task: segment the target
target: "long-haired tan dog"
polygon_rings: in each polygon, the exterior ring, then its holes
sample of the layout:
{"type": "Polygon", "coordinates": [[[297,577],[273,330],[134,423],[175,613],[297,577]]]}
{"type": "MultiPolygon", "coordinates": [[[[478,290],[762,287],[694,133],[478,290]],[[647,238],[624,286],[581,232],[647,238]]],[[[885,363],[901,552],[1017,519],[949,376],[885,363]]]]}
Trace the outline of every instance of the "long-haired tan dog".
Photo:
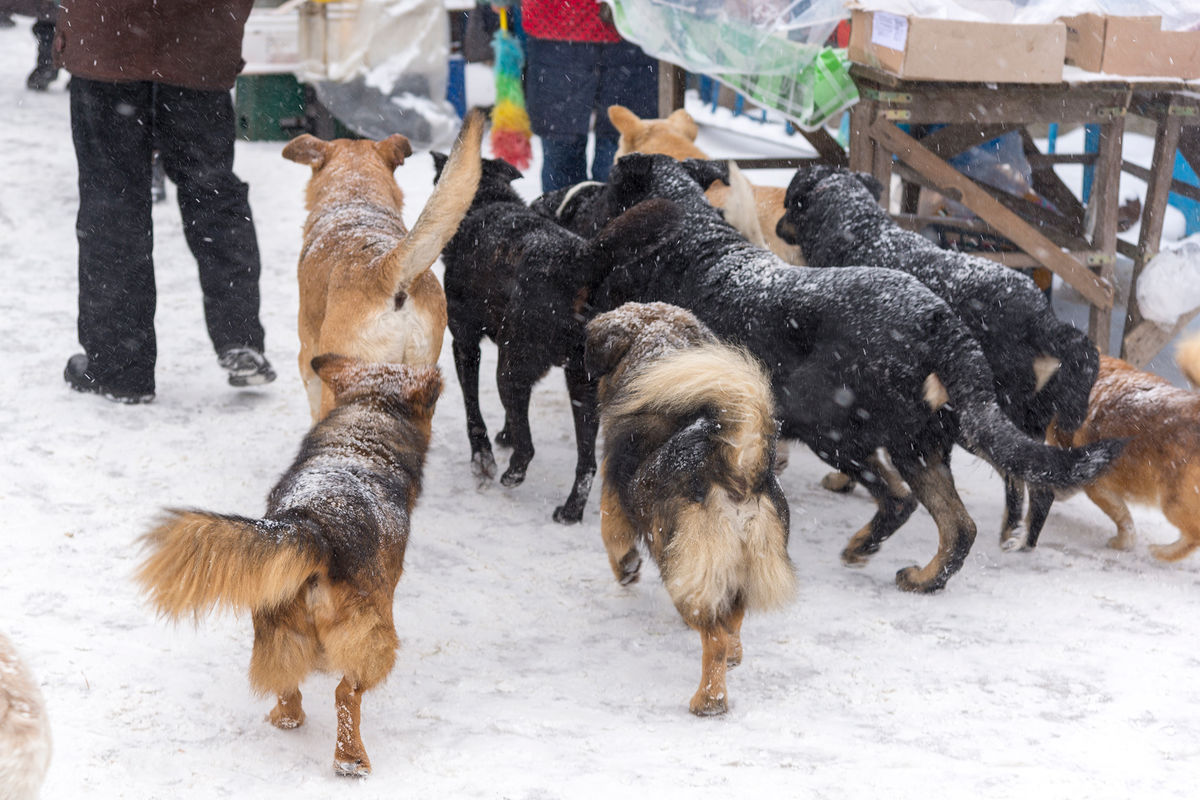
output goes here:
{"type": "MultiPolygon", "coordinates": [[[[753,186],[731,162],[729,184],[717,181],[705,193],[713,206],[724,210],[727,220],[753,243],[769,249],[790,264],[804,265],[801,249],[784,241],[776,234],[776,227],[784,212],[785,187],[753,186]]],[[[700,130],[687,110],[679,109],[664,119],[643,120],[624,106],[613,105],[608,108],[609,119],[620,133],[617,158],[633,152],[666,154],[680,161],[690,158],[709,159],[708,155],[694,144],[700,130]]]]}
{"type": "Polygon", "coordinates": [[[404,196],[392,173],[413,152],[407,139],[397,133],[381,141],[339,139],[327,142],[307,134],[295,138],[282,149],[284,158],[313,167],[306,194],[307,217],[298,269],[300,305],[299,313],[300,373],[307,390],[314,423],[333,408],[333,396],[312,371],[311,360],[317,354],[335,352],[373,362],[435,365],[439,356],[447,320],[445,294],[430,268],[456,231],[474,196],[480,175],[480,148],[486,117],[481,111],[469,112],[438,184],[410,232],[401,217],[404,196]]]}
{"type": "Polygon", "coordinates": [[[37,797],[51,758],[51,738],[44,701],[36,683],[8,638],[0,633],[0,798],[7,800],[32,800],[37,797]]]}
{"type": "Polygon", "coordinates": [[[740,625],[746,610],[778,607],[793,596],[795,577],[787,551],[789,516],[787,502],[771,469],[776,432],[769,381],[762,367],[747,352],[724,345],[688,311],[663,303],[628,303],[589,322],[586,355],[589,373],[599,379],[598,393],[604,444],[601,533],[615,577],[623,585],[637,580],[640,565],[639,542],[654,557],[666,588],[684,621],[701,635],[702,677],[689,709],[697,715],[721,714],[727,710],[725,670],[741,661],[740,625]]]}
{"type": "MultiPolygon", "coordinates": [[[[1104,438],[1127,438],[1125,449],[1096,480],[1083,488],[1087,495],[1117,526],[1117,534],[1107,542],[1113,549],[1131,549],[1137,534],[1127,503],[1158,506],[1168,521],[1179,529],[1179,539],[1168,545],[1150,545],[1152,555],[1167,562],[1182,559],[1200,546],[1200,393],[1173,386],[1161,377],[1137,369],[1121,359],[1101,355],[1099,375],[1091,391],[1086,421],[1071,437],[1050,426],[1050,442],[1064,446],[1085,444],[1104,438]]],[[[1175,353],[1181,368],[1194,384],[1200,383],[1200,336],[1186,341],[1175,353]]]]}
{"type": "Polygon", "coordinates": [[[419,494],[433,411],[442,383],[438,368],[370,363],[336,355],[314,358],[313,369],[333,390],[337,406],[308,433],[293,464],[270,493],[265,518],[257,519],[199,511],[171,511],[160,525],[142,538],[150,553],[135,575],[154,605],[167,617],[202,616],[217,606],[252,612],[255,637],[248,678],[255,690],[278,698],[269,720],[279,728],[295,728],[304,721],[299,684],[311,671],[320,670],[343,675],[336,691],[337,732],[334,767],[340,774],[366,775],[371,767],[359,733],[361,694],[384,680],[393,666],[398,640],[393,621],[393,594],[402,570],[412,510],[419,494]]]}

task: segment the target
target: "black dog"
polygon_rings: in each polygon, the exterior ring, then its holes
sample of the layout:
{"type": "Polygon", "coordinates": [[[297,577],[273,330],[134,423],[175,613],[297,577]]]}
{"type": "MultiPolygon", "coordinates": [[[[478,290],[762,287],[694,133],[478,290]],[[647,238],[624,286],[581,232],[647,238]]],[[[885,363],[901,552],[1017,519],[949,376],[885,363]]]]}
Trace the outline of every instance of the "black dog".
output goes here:
{"type": "MultiPolygon", "coordinates": [[[[617,222],[589,242],[531,210],[510,184],[522,174],[505,161],[485,159],[477,192],[468,213],[442,253],[449,328],[452,335],[455,366],[464,397],[474,474],[482,481],[494,478],[495,462],[478,398],[480,340],[486,335],[498,345],[497,386],[505,411],[505,424],[496,442],[514,448],[501,482],[504,486],[519,486],[534,455],[528,412],[532,387],[554,366],[564,366],[577,440],[578,463],[571,495],[553,514],[558,522],[579,522],[595,471],[596,410],[595,386],[587,377],[583,361],[589,292],[611,268],[611,257],[652,234],[637,231],[637,212],[617,222]],[[605,246],[611,236],[620,246],[605,246]]],[[[447,157],[434,153],[436,184],[447,157]]],[[[666,206],[649,206],[657,223],[666,206]]]]}
{"type": "Polygon", "coordinates": [[[894,270],[862,267],[828,270],[792,266],[744,239],[705,199],[701,188],[724,172],[720,163],[699,161],[680,163],[666,156],[633,154],[618,160],[601,201],[610,217],[652,196],[672,200],[679,221],[663,224],[656,245],[616,265],[592,297],[596,309],[610,309],[629,301],[663,301],[689,309],[719,336],[756,354],[768,367],[784,437],[802,439],[821,459],[863,483],[877,501],[878,513],[851,540],[842,555],[846,564],[862,564],[911,514],[917,502],[882,467],[881,449],[938,523],[939,551],[927,566],[900,569],[896,583],[911,591],[937,591],[961,566],[975,537],[975,528],[955,490],[948,465],[955,440],[1001,467],[1040,485],[1073,486],[1090,480],[1115,456],[1120,444],[1108,442],[1071,450],[1051,447],[1020,432],[997,406],[990,369],[977,343],[951,309],[915,278],[894,270]]]}
{"type": "MultiPolygon", "coordinates": [[[[785,200],[785,214],[776,228],[781,239],[800,246],[810,267],[868,264],[897,269],[914,276],[951,307],[977,340],[991,368],[998,404],[1023,433],[1042,439],[1051,421],[1068,434],[1076,430],[1086,417],[1089,393],[1099,371],[1098,350],[1079,329],[1056,318],[1045,295],[1026,275],[988,259],[941,249],[920,234],[902,229],[877,202],[881,187],[873,176],[830,166],[802,167],[790,181],[785,200]]],[[[1027,538],[1022,531],[1021,516],[1025,485],[1019,476],[1005,473],[1006,507],[1000,542],[1005,549],[1034,546],[1054,497],[1052,490],[1031,485],[1027,538]]]]}

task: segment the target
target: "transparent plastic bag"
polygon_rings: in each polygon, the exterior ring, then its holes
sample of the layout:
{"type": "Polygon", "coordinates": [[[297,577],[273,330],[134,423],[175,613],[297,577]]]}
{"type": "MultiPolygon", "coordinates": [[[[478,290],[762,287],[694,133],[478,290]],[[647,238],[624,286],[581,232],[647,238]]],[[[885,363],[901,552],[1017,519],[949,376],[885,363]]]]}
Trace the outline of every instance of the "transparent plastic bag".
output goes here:
{"type": "Polygon", "coordinates": [[[449,146],[460,124],[453,106],[445,99],[449,72],[449,24],[443,0],[360,0],[356,2],[307,3],[300,16],[302,70],[300,79],[313,85],[319,100],[338,120],[360,135],[379,140],[393,133],[404,134],[418,150],[449,146]]]}

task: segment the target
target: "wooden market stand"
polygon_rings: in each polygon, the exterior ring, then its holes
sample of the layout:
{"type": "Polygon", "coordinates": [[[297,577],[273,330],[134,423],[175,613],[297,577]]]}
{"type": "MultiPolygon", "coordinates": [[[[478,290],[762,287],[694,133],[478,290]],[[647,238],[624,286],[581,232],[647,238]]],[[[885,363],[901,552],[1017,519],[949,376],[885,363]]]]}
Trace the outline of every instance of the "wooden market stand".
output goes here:
{"type": "MultiPolygon", "coordinates": [[[[1147,260],[1158,251],[1169,190],[1200,200],[1200,190],[1171,180],[1177,146],[1200,172],[1200,89],[1173,79],[1128,79],[1067,68],[1064,81],[1044,84],[1009,84],[904,80],[884,71],[856,64],[851,69],[861,100],[851,109],[848,153],[824,130],[804,134],[822,160],[873,173],[885,188],[881,203],[887,208],[893,171],[902,179],[903,190],[897,222],[915,230],[932,221],[1005,237],[1020,249],[1020,253],[981,253],[1015,267],[1044,266],[1080,293],[1089,305],[1089,335],[1103,353],[1108,351],[1113,322],[1115,261],[1118,252],[1134,260],[1132,299],[1122,324],[1121,356],[1142,367],[1196,314],[1182,318],[1172,331],[1141,318],[1133,291],[1147,260]],[[1055,207],[1049,208],[972,181],[946,163],[954,155],[1010,131],[1019,131],[1033,171],[1034,189],[1055,207]],[[1027,126],[1052,123],[1097,125],[1101,135],[1096,153],[1054,154],[1040,153],[1027,126]],[[1141,217],[1141,230],[1137,246],[1117,240],[1120,175],[1123,169],[1149,182],[1141,217]],[[1154,156],[1149,170],[1124,161],[1122,149],[1126,118],[1133,113],[1156,122],[1154,156]],[[916,214],[916,187],[928,187],[966,206],[979,220],[923,219],[916,214]],[[1053,171],[1056,164],[1079,163],[1094,171],[1088,203],[1076,197],[1053,171]]],[[[660,110],[664,115],[683,105],[683,72],[665,63],[660,73],[660,110]]],[[[814,159],[738,159],[741,166],[755,168],[793,167],[814,159]]]]}

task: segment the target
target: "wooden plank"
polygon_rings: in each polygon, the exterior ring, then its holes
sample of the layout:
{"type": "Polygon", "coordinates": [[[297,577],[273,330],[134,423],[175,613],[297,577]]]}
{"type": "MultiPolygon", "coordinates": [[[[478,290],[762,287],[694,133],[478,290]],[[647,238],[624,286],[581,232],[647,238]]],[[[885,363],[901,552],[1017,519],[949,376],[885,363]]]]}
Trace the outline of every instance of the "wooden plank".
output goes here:
{"type": "MultiPolygon", "coordinates": [[[[1177,180],[1171,179],[1169,191],[1194,200],[1200,201],[1200,188],[1177,180]]],[[[1122,170],[1146,181],[1150,180],[1151,170],[1127,161],[1122,161],[1122,170]]],[[[1174,159],[1172,155],[1171,162],[1173,167],[1174,159]]]]}
{"type": "Polygon", "coordinates": [[[1165,328],[1147,320],[1142,320],[1134,328],[1126,330],[1121,349],[1121,358],[1139,368],[1143,367],[1161,351],[1163,347],[1181,333],[1193,319],[1200,315],[1200,307],[1182,316],[1172,328],[1165,328]]]}
{"type": "Polygon", "coordinates": [[[1015,88],[1004,85],[991,90],[981,85],[957,90],[940,90],[923,87],[914,88],[912,102],[893,106],[881,104],[884,112],[891,110],[908,112],[903,121],[910,123],[957,123],[981,125],[992,124],[1026,124],[1056,122],[1105,123],[1125,114],[1130,96],[1129,89],[1090,89],[1070,90],[1015,88]]]}
{"type": "Polygon", "coordinates": [[[1094,308],[1111,309],[1113,304],[1113,288],[1110,282],[1094,274],[1015,214],[885,119],[878,119],[871,126],[871,135],[882,148],[892,152],[927,178],[945,195],[960,202],[1080,292],[1094,308]]]}
{"type": "Polygon", "coordinates": [[[870,135],[870,127],[874,119],[875,109],[876,104],[871,100],[864,98],[850,108],[850,124],[848,156],[850,169],[859,172],[871,172],[873,167],[875,144],[870,135]]]}
{"type": "MultiPolygon", "coordinates": [[[[1117,217],[1119,205],[1119,184],[1121,173],[1121,156],[1125,118],[1121,116],[1100,127],[1100,138],[1092,188],[1085,214],[1084,225],[1085,235],[1089,236],[1095,249],[1112,257],[1098,267],[1098,277],[1111,286],[1115,281],[1115,259],[1117,235],[1117,217]]],[[[1111,348],[1112,306],[1104,307],[1093,305],[1089,310],[1089,336],[1102,354],[1107,354],[1111,348]]]]}
{"type": "MultiPolygon", "coordinates": [[[[1137,288],[1141,273],[1149,259],[1157,253],[1160,245],[1164,218],[1171,186],[1176,152],[1182,126],[1181,117],[1169,116],[1158,125],[1147,185],[1137,249],[1137,256],[1134,260],[1124,330],[1130,332],[1137,331],[1143,319],[1137,300],[1137,288]]],[[[1127,338],[1123,338],[1121,350],[1122,358],[1126,356],[1127,338]]],[[[1134,340],[1138,347],[1142,346],[1141,340],[1134,340]]]]}
{"type": "Polygon", "coordinates": [[[659,81],[658,86],[658,102],[659,116],[664,118],[674,111],[684,106],[686,83],[686,73],[682,68],[672,63],[660,60],[658,64],[659,81]]]}
{"type": "Polygon", "coordinates": [[[770,158],[733,158],[741,169],[795,169],[804,166],[822,163],[828,163],[818,155],[808,157],[770,158]]]}
{"type": "Polygon", "coordinates": [[[848,166],[849,160],[846,152],[832,135],[824,127],[810,133],[800,129],[800,134],[813,146],[824,162],[837,166],[848,166]]]}

